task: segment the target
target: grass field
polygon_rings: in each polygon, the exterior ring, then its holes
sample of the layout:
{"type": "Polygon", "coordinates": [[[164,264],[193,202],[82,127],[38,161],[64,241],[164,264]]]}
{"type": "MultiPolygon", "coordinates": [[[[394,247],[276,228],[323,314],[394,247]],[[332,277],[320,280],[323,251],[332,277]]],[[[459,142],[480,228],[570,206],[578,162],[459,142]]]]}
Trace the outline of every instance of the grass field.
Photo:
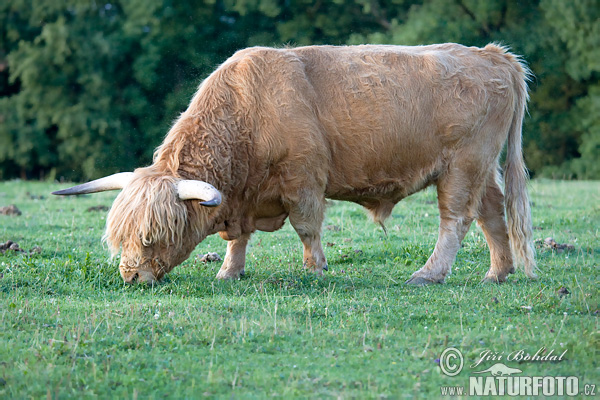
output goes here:
{"type": "Polygon", "coordinates": [[[505,356],[521,350],[532,354],[542,347],[558,355],[567,350],[561,362],[502,362],[528,376],[577,376],[580,384],[596,385],[596,397],[600,391],[599,267],[600,263],[600,182],[533,181],[531,187],[536,240],[552,236],[559,244],[573,244],[574,250],[561,251],[539,246],[540,280],[530,281],[519,271],[503,285],[479,283],[489,267],[489,253],[481,230],[473,224],[445,285],[413,288],[402,283],[427,260],[436,242],[438,218],[435,190],[424,191],[399,203],[387,223],[388,237],[357,205],[336,202],[328,209],[323,238],[329,269],[321,279],[301,269],[302,245],[288,222],[279,232],[255,234],[249,247],[245,278],[239,281],[215,281],[220,263],[201,264],[195,256],[214,250],[223,256],[227,244],[215,235],[202,242],[187,261],[172,272],[160,285],[124,285],[118,273],[118,259],[111,260],[101,241],[107,211],[87,210],[98,205],[110,206],[116,192],[60,199],[48,194],[67,185],[32,182],[0,182],[0,207],[15,204],[23,213],[19,216],[0,216],[0,242],[15,241],[26,251],[38,245],[42,253],[7,252],[0,256],[0,398],[195,398],[204,396],[228,398],[298,397],[339,398],[439,398],[442,386],[466,386],[472,373],[494,365],[493,359],[471,368],[486,349],[505,356]],[[456,377],[443,375],[438,364],[441,352],[449,346],[461,350],[465,366],[456,377]]]}

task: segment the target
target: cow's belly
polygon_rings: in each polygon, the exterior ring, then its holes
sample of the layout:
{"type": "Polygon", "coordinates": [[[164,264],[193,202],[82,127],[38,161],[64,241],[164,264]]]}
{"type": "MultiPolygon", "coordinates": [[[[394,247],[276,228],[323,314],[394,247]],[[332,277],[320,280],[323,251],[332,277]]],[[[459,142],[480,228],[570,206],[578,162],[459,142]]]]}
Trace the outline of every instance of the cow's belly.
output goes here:
{"type": "Polygon", "coordinates": [[[435,182],[442,173],[444,163],[442,157],[432,157],[423,163],[405,163],[399,160],[393,161],[385,168],[362,163],[357,163],[356,167],[352,168],[345,167],[340,169],[332,169],[329,178],[325,194],[328,198],[355,202],[364,205],[375,202],[383,201],[396,203],[406,197],[421,190],[435,182]]]}
{"type": "Polygon", "coordinates": [[[397,180],[391,179],[383,181],[375,182],[367,186],[353,187],[346,185],[343,187],[337,187],[336,189],[326,193],[327,198],[335,200],[351,201],[363,205],[385,201],[396,203],[406,197],[423,189],[432,184],[435,180],[431,178],[425,178],[414,182],[408,182],[401,180],[397,180]]]}

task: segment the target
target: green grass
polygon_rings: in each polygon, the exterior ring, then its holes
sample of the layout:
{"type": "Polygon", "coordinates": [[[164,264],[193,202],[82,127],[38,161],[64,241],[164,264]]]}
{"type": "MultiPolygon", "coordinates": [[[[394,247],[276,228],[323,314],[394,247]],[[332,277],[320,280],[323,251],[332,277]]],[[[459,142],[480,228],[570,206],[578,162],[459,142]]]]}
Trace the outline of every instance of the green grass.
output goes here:
{"type": "Polygon", "coordinates": [[[557,242],[575,244],[575,251],[559,253],[542,247],[537,253],[541,274],[539,281],[529,281],[520,270],[503,285],[480,284],[489,266],[489,252],[480,229],[473,225],[445,284],[419,288],[402,284],[427,260],[437,237],[438,213],[433,190],[422,192],[399,203],[387,224],[388,237],[354,204],[334,202],[328,211],[325,223],[340,229],[324,229],[323,241],[330,269],[321,279],[301,270],[301,244],[289,223],[279,232],[255,234],[249,247],[245,279],[225,282],[213,279],[221,263],[201,264],[195,256],[214,250],[224,257],[226,243],[216,236],[203,241],[188,260],[167,276],[163,283],[153,286],[124,286],[118,272],[118,259],[111,260],[101,242],[106,212],[87,212],[89,206],[110,205],[116,193],[64,198],[49,196],[50,192],[66,185],[30,182],[0,182],[0,206],[15,204],[24,213],[20,216],[0,216],[0,242],[12,239],[25,249],[41,246],[41,254],[6,253],[0,256],[0,397],[17,398],[110,398],[195,398],[204,396],[228,398],[298,397],[343,398],[439,398],[441,385],[466,386],[471,372],[492,366],[491,360],[474,369],[469,367],[485,349],[507,353],[522,350],[533,353],[542,346],[567,355],[562,362],[530,363],[505,362],[509,366],[523,370],[523,375],[578,376],[581,384],[596,384],[596,393],[600,392],[599,349],[600,182],[533,181],[531,188],[536,239],[552,236],[557,242]],[[447,346],[462,350],[466,367],[454,378],[442,374],[436,360],[447,346]],[[558,294],[560,287],[567,288],[569,295],[558,294]]]}

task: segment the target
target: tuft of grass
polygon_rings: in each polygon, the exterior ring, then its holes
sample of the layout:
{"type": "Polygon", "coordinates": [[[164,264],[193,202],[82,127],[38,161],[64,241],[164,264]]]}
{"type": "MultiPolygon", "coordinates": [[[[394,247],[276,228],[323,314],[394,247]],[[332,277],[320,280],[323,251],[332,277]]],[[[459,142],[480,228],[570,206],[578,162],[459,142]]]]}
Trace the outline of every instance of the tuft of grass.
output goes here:
{"type": "Polygon", "coordinates": [[[213,279],[221,263],[200,264],[195,256],[214,250],[224,257],[226,244],[215,235],[200,244],[190,258],[155,286],[123,284],[118,272],[118,260],[112,260],[101,242],[106,211],[86,211],[99,205],[110,206],[116,193],[62,198],[48,195],[58,184],[13,181],[0,183],[0,206],[16,204],[22,216],[0,216],[0,241],[13,240],[26,250],[40,245],[41,254],[7,252],[0,257],[0,396],[12,398],[69,397],[133,398],[262,397],[386,398],[439,397],[441,386],[468,386],[468,376],[494,364],[490,360],[471,368],[486,349],[505,355],[521,350],[532,354],[542,347],[559,354],[567,350],[561,362],[502,362],[522,370],[525,376],[578,376],[580,384],[600,385],[598,361],[599,342],[600,184],[596,182],[533,181],[531,189],[536,240],[552,237],[559,243],[574,244],[575,250],[563,252],[541,246],[538,250],[540,280],[529,281],[520,270],[503,285],[480,284],[489,266],[489,251],[480,228],[472,227],[445,284],[419,288],[402,284],[426,261],[436,242],[439,215],[433,190],[424,191],[399,203],[387,223],[388,235],[366,217],[366,213],[354,204],[333,202],[329,208],[322,237],[331,270],[320,279],[301,268],[301,243],[289,224],[276,233],[255,233],[249,247],[245,279],[224,282],[213,279]],[[457,347],[464,356],[465,368],[454,378],[441,373],[437,360],[446,347],[457,347]]]}

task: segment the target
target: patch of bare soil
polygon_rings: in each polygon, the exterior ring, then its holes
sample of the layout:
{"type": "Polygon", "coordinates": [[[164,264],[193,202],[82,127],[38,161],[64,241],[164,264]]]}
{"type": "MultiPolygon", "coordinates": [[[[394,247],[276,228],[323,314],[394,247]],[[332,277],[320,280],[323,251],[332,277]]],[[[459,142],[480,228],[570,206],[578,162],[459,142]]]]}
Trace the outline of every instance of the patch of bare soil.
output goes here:
{"type": "Polygon", "coordinates": [[[571,251],[575,250],[575,246],[573,244],[561,243],[557,243],[551,236],[543,240],[539,239],[535,241],[538,248],[542,248],[549,249],[557,251],[557,253],[561,253],[565,251],[571,251]]]}
{"type": "Polygon", "coordinates": [[[8,240],[8,241],[4,243],[0,243],[0,253],[3,254],[8,251],[20,252],[30,254],[28,255],[34,254],[38,254],[42,251],[41,247],[37,246],[35,246],[27,252],[27,251],[21,248],[20,247],[18,243],[11,241],[13,240],[8,240]]]}
{"type": "Polygon", "coordinates": [[[201,256],[199,255],[197,256],[200,262],[205,262],[203,263],[209,262],[213,262],[222,261],[222,258],[215,252],[210,252],[201,256]]]}
{"type": "Polygon", "coordinates": [[[10,206],[0,207],[0,214],[3,215],[14,215],[19,216],[23,213],[15,206],[17,205],[8,205],[10,206]]]}

